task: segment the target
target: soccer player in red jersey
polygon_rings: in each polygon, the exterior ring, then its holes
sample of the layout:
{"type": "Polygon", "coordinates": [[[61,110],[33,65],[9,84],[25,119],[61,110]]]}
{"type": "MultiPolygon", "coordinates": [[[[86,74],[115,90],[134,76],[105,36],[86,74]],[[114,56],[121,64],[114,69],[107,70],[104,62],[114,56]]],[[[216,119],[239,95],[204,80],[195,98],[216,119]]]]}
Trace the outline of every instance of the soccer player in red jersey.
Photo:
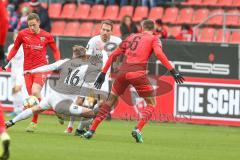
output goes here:
{"type": "MultiPolygon", "coordinates": [[[[24,70],[30,70],[47,64],[46,51],[47,53],[47,45],[49,45],[53,52],[54,58],[56,61],[60,59],[60,53],[56,46],[53,36],[49,33],[41,29],[40,28],[40,20],[38,15],[34,13],[32,13],[28,15],[27,22],[28,24],[28,28],[23,30],[19,32],[12,49],[7,57],[7,61],[9,62],[16,54],[21,44],[22,46],[23,44],[24,56],[24,70]]],[[[29,95],[32,95],[40,99],[41,95],[40,94],[43,84],[44,85],[46,77],[46,73],[35,73],[37,74],[25,75],[24,76],[27,89],[29,95]]],[[[36,113],[33,117],[32,121],[27,129],[27,131],[32,132],[35,130],[37,122],[38,116],[36,113]]]]}
{"type": "Polygon", "coordinates": [[[156,102],[154,90],[147,77],[147,73],[146,72],[148,60],[154,50],[156,56],[162,63],[170,72],[174,78],[177,83],[183,83],[184,78],[176,71],[175,71],[165,55],[162,50],[162,45],[157,35],[153,35],[154,27],[154,22],[151,20],[145,20],[141,23],[144,32],[130,35],[118,48],[113,51],[103,69],[94,84],[97,89],[100,89],[105,79],[106,72],[107,72],[113,61],[118,55],[124,54],[125,57],[123,63],[113,84],[112,90],[110,95],[107,101],[99,107],[100,109],[93,122],[91,127],[88,132],[84,133],[84,137],[88,139],[92,137],[99,124],[103,121],[107,114],[111,111],[111,107],[117,102],[118,96],[122,95],[127,87],[131,84],[135,88],[139,95],[144,98],[146,103],[147,103],[147,107],[143,110],[142,115],[136,127],[132,132],[132,136],[136,139],[136,142],[141,143],[143,142],[141,131],[145,124],[149,121],[152,116],[156,102]]]}
{"type": "MultiPolygon", "coordinates": [[[[0,59],[2,63],[4,59],[4,46],[6,39],[8,28],[8,19],[7,14],[6,7],[3,1],[1,0],[0,1],[0,59]]],[[[10,138],[6,131],[4,117],[4,116],[1,106],[0,109],[0,150],[4,152],[2,154],[1,152],[0,159],[3,160],[7,160],[9,157],[9,152],[10,138]]]]}

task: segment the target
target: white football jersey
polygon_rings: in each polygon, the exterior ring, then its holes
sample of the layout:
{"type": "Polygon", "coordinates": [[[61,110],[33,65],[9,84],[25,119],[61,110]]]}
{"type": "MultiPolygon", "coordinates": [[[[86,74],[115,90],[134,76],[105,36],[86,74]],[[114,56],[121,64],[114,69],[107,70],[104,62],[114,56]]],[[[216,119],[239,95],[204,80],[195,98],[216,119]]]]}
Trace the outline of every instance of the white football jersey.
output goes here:
{"type": "MultiPolygon", "coordinates": [[[[21,45],[17,52],[17,54],[12,58],[10,62],[11,64],[11,71],[12,75],[21,75],[19,74],[23,75],[23,69],[24,57],[24,53],[22,45],[21,45]]],[[[10,53],[11,49],[12,49],[14,44],[11,44],[8,48],[8,54],[10,53]]]]}
{"type": "MultiPolygon", "coordinates": [[[[87,48],[87,55],[90,55],[91,57],[95,57],[95,60],[94,60],[97,66],[99,66],[99,69],[103,69],[102,68],[106,63],[110,54],[111,54],[112,50],[112,48],[116,48],[122,41],[121,38],[114,36],[110,36],[110,37],[109,41],[105,42],[102,41],[100,35],[98,35],[93,37],[89,40],[89,41],[86,48],[87,48]]],[[[103,84],[101,90],[103,90],[109,92],[109,76],[106,76],[105,82],[103,84]]],[[[109,75],[110,71],[110,69],[108,72],[109,75]]]]}

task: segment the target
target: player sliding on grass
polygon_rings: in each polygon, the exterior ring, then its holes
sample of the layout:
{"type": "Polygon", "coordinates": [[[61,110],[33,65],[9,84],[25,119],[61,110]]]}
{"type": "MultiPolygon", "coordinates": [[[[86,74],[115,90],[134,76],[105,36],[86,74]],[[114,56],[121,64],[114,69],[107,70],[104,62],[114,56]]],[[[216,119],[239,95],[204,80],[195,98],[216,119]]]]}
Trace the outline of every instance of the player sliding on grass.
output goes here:
{"type": "MultiPolygon", "coordinates": [[[[52,89],[51,94],[46,97],[41,101],[39,105],[32,106],[22,112],[11,120],[6,122],[6,126],[10,127],[17,122],[28,118],[32,116],[33,114],[42,112],[51,108],[58,114],[64,114],[62,115],[81,117],[90,118],[94,118],[96,110],[98,109],[94,110],[80,106],[83,102],[84,98],[79,97],[80,90],[88,91],[84,86],[85,81],[92,82],[96,79],[98,73],[95,66],[91,65],[88,60],[86,54],[86,49],[81,46],[73,46],[73,59],[68,59],[60,60],[52,64],[43,66],[32,70],[25,71],[24,74],[29,74],[41,72],[59,71],[59,76],[55,85],[49,84],[52,89]],[[85,80],[88,75],[93,75],[93,78],[89,77],[85,80]]],[[[84,96],[84,91],[82,93],[84,96]]]]}
{"type": "Polygon", "coordinates": [[[133,34],[128,37],[117,49],[113,51],[108,60],[102,71],[94,84],[97,89],[100,89],[105,79],[105,75],[113,61],[118,55],[124,54],[124,61],[113,84],[112,90],[110,95],[108,99],[104,104],[99,107],[99,111],[94,120],[89,130],[84,135],[85,138],[91,138],[95,132],[98,126],[104,119],[111,110],[111,108],[117,102],[118,96],[122,95],[127,87],[131,84],[136,90],[139,95],[145,99],[147,106],[142,112],[142,116],[138,122],[137,126],[132,130],[132,135],[136,140],[136,142],[142,143],[143,141],[141,131],[144,126],[150,119],[156,105],[156,102],[154,90],[149,81],[147,77],[146,69],[148,60],[151,55],[153,50],[158,58],[162,63],[170,72],[174,78],[177,83],[183,83],[184,78],[176,71],[175,71],[165,55],[162,50],[162,46],[161,42],[157,36],[153,35],[154,27],[154,22],[151,20],[144,20],[141,24],[143,29],[142,33],[133,34]]]}

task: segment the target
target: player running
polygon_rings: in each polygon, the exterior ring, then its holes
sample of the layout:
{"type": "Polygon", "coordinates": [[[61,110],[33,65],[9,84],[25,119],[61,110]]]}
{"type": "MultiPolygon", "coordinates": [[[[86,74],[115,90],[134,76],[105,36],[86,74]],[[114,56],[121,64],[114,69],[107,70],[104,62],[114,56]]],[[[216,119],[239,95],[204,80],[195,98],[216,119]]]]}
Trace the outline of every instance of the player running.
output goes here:
{"type": "Polygon", "coordinates": [[[93,83],[97,76],[98,72],[96,72],[96,66],[90,64],[85,54],[86,51],[84,47],[80,46],[73,46],[73,55],[72,59],[68,59],[60,60],[52,64],[43,66],[30,70],[25,71],[25,74],[32,74],[42,72],[59,71],[59,75],[56,83],[48,84],[51,86],[52,90],[50,94],[47,97],[43,98],[39,105],[32,106],[32,107],[25,110],[11,120],[6,122],[6,126],[9,127],[13,126],[17,122],[26,119],[30,117],[35,113],[39,113],[51,108],[58,114],[69,116],[91,118],[96,115],[97,109],[93,110],[82,106],[79,104],[83,104],[84,98],[77,96],[79,92],[82,96],[88,92],[88,88],[83,86],[92,85],[93,88],[93,83]]]}
{"type": "Polygon", "coordinates": [[[105,75],[113,61],[118,55],[124,54],[124,59],[123,63],[113,84],[112,90],[110,95],[108,99],[104,104],[99,107],[100,108],[98,113],[93,121],[92,125],[88,131],[84,135],[84,137],[90,139],[95,132],[99,124],[103,121],[107,114],[111,111],[111,107],[117,102],[119,96],[123,94],[128,85],[132,85],[136,90],[139,96],[143,97],[146,103],[147,103],[147,107],[143,110],[142,115],[136,127],[132,130],[132,135],[136,140],[136,142],[141,143],[143,142],[141,131],[144,126],[150,119],[156,105],[156,102],[154,90],[147,77],[147,73],[146,72],[148,60],[154,50],[156,56],[162,63],[170,72],[174,78],[177,83],[183,83],[184,78],[176,71],[175,71],[165,55],[162,50],[162,45],[160,40],[157,36],[153,35],[154,27],[154,22],[151,20],[144,20],[141,24],[143,29],[142,33],[133,34],[128,37],[110,56],[108,60],[101,73],[94,84],[96,88],[100,89],[105,79],[105,75]]]}
{"type": "MultiPolygon", "coordinates": [[[[87,47],[87,53],[90,57],[90,61],[97,66],[100,71],[102,68],[106,63],[108,58],[111,53],[122,41],[120,38],[112,35],[113,27],[113,25],[112,21],[106,20],[101,23],[100,35],[97,35],[91,38],[88,43],[86,49],[87,47]]],[[[82,135],[85,131],[84,129],[89,127],[90,123],[91,124],[92,120],[86,119],[82,119],[79,124],[78,127],[75,132],[75,135],[82,135]]],[[[109,93],[109,76],[110,72],[107,72],[108,76],[106,76],[106,80],[103,84],[101,90],[105,92],[109,93]]],[[[73,129],[73,126],[74,120],[72,117],[69,122],[68,126],[65,131],[65,133],[71,133],[73,129]]],[[[84,102],[93,103],[94,99],[90,98],[95,95],[93,94],[95,93],[91,92],[89,97],[86,97],[86,101],[84,102]]],[[[101,95],[99,103],[101,103],[101,99],[102,100],[106,98],[101,95]]]]}
{"type": "MultiPolygon", "coordinates": [[[[48,45],[49,45],[53,52],[54,58],[56,61],[60,59],[60,53],[56,46],[53,36],[49,33],[41,29],[40,28],[40,20],[38,15],[34,13],[30,13],[27,18],[28,28],[23,30],[19,32],[12,49],[7,57],[7,62],[11,61],[11,60],[16,54],[20,46],[23,45],[24,55],[24,70],[31,70],[38,67],[45,65],[48,63],[46,58],[47,46],[48,45]]],[[[32,95],[36,97],[40,100],[41,95],[40,93],[46,78],[46,74],[44,73],[33,73],[35,74],[30,74],[24,75],[27,90],[29,95],[32,95]]],[[[32,132],[35,130],[38,118],[39,117],[36,113],[33,117],[32,121],[27,129],[27,131],[32,132]]],[[[3,68],[7,66],[5,65],[3,68]]]]}
{"type": "MultiPolygon", "coordinates": [[[[0,1],[0,62],[1,64],[4,59],[4,45],[5,43],[8,30],[8,19],[7,15],[6,6],[5,6],[3,1],[1,0],[0,1]]],[[[10,138],[6,131],[4,120],[4,115],[2,109],[2,107],[0,107],[0,151],[1,149],[2,153],[0,153],[0,159],[3,160],[7,160],[9,157],[9,152],[10,138]]]]}

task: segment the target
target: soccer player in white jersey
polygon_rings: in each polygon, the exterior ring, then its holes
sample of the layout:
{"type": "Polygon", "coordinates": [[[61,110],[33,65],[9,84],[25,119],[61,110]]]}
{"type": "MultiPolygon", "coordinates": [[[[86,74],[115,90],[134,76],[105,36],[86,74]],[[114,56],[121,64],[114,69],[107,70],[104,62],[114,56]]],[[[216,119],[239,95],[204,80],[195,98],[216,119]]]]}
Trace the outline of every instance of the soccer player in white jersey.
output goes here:
{"type": "MultiPolygon", "coordinates": [[[[23,75],[23,64],[24,58],[23,47],[21,46],[18,51],[15,57],[11,60],[10,65],[11,63],[11,80],[12,88],[13,104],[14,108],[12,113],[10,113],[10,116],[14,116],[21,112],[23,109],[22,105],[23,101],[27,94],[25,86],[25,83],[23,75]]],[[[8,54],[12,48],[14,44],[11,44],[8,48],[8,54]]],[[[17,34],[16,31],[13,35],[14,42],[17,36],[17,34]]]]}
{"type": "MultiPolygon", "coordinates": [[[[104,20],[106,21],[102,21],[101,25],[100,34],[95,36],[90,39],[87,45],[87,53],[90,57],[90,61],[96,65],[98,66],[98,67],[100,71],[107,61],[108,58],[113,50],[122,42],[121,38],[112,35],[113,31],[113,22],[109,20],[104,20]]],[[[92,120],[86,119],[82,120],[84,121],[80,121],[80,123],[78,127],[78,129],[76,129],[75,135],[81,134],[85,132],[83,130],[84,126],[86,126],[90,125],[91,121],[92,120]]],[[[101,88],[102,91],[109,93],[109,76],[106,76],[106,80],[103,84],[101,88]]],[[[65,131],[65,133],[71,133],[73,129],[74,118],[73,120],[72,118],[69,122],[68,126],[65,131]]],[[[110,73],[110,69],[107,74],[109,75],[110,73]]],[[[103,99],[103,96],[101,96],[101,99],[103,99]]]]}
{"type": "Polygon", "coordinates": [[[88,75],[92,76],[93,74],[92,81],[92,85],[98,73],[99,72],[95,72],[97,68],[89,63],[88,58],[86,55],[86,50],[84,47],[75,45],[73,48],[73,59],[68,59],[60,60],[56,62],[49,65],[42,66],[31,70],[24,71],[24,74],[29,74],[43,72],[56,71],[60,72],[56,84],[52,88],[51,94],[41,100],[39,104],[31,106],[25,110],[20,113],[15,117],[11,120],[5,123],[7,127],[13,126],[16,122],[30,118],[33,114],[42,112],[46,110],[51,108],[58,114],[62,114],[68,116],[91,118],[95,116],[95,111],[91,109],[84,107],[78,103],[80,96],[76,96],[87,82],[86,77],[88,75]]]}

